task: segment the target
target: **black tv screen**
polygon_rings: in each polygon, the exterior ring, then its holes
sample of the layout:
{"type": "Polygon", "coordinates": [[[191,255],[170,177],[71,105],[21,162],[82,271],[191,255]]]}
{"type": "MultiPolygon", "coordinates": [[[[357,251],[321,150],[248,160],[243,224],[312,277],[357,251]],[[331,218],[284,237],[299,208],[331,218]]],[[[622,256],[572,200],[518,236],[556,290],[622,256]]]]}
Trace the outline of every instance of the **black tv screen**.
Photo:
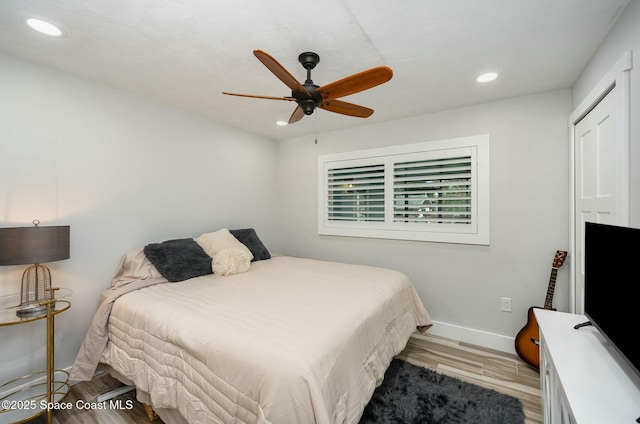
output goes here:
{"type": "Polygon", "coordinates": [[[613,346],[636,374],[640,375],[640,345],[636,337],[640,320],[640,229],[586,222],[585,229],[584,265],[585,269],[585,302],[584,307],[587,318],[613,346]]]}

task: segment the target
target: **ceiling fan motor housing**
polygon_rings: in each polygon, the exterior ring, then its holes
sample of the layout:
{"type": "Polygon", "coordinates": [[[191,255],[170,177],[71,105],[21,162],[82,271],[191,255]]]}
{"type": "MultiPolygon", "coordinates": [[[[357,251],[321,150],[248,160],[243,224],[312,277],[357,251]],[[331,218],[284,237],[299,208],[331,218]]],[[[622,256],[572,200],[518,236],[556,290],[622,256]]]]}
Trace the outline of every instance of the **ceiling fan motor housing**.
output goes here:
{"type": "Polygon", "coordinates": [[[298,60],[307,71],[307,77],[305,83],[302,84],[311,96],[310,97],[305,94],[299,92],[293,91],[292,96],[296,98],[297,103],[306,115],[311,115],[322,100],[321,96],[315,91],[320,86],[315,85],[311,79],[311,75],[310,71],[319,63],[320,59],[319,55],[313,52],[304,52],[299,55],[298,60]]]}
{"type": "Polygon", "coordinates": [[[316,107],[321,103],[322,99],[319,93],[316,92],[316,90],[319,86],[312,84],[306,83],[303,85],[311,96],[307,96],[307,94],[297,91],[292,91],[292,95],[296,100],[297,103],[306,115],[311,115],[316,107]]]}

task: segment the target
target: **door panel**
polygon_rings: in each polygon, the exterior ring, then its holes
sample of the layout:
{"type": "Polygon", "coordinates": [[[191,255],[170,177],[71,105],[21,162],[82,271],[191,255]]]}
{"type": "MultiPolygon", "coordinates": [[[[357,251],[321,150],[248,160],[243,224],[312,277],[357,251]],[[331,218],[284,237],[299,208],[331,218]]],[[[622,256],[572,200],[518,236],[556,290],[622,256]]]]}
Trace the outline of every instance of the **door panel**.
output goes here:
{"type": "Polygon", "coordinates": [[[575,226],[576,249],[574,256],[576,262],[576,313],[583,313],[584,295],[584,232],[585,222],[595,222],[607,224],[620,224],[622,197],[621,166],[619,162],[623,156],[622,143],[618,128],[615,105],[621,90],[615,87],[575,126],[575,196],[575,226]]]}

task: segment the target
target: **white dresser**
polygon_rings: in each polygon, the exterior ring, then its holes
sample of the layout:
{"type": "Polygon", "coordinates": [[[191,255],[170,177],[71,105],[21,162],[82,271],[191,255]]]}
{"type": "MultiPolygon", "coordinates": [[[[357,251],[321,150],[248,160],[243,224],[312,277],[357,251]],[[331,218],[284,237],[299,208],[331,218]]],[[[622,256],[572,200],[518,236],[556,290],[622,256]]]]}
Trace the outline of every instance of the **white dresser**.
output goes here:
{"type": "MultiPolygon", "coordinates": [[[[540,369],[544,424],[636,424],[640,414],[640,379],[633,375],[626,365],[617,360],[617,354],[613,353],[609,342],[592,326],[574,329],[574,325],[587,321],[586,316],[535,308],[535,314],[540,330],[541,348],[540,369]]],[[[629,337],[635,337],[640,329],[629,326],[629,337]]]]}

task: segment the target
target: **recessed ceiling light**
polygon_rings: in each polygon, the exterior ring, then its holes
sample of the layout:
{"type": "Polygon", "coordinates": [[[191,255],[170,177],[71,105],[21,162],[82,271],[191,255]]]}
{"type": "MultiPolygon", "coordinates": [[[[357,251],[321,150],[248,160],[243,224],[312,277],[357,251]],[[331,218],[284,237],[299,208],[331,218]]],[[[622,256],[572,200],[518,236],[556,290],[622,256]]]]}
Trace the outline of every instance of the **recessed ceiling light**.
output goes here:
{"type": "Polygon", "coordinates": [[[36,31],[40,32],[40,33],[55,37],[61,37],[63,34],[62,30],[55,25],[49,22],[34,18],[30,18],[26,20],[27,25],[36,31]]]}
{"type": "Polygon", "coordinates": [[[286,121],[278,121],[277,120],[276,125],[281,126],[287,126],[288,124],[288,122],[286,121]]]}
{"type": "Polygon", "coordinates": [[[482,83],[489,82],[494,80],[497,78],[498,74],[494,72],[490,72],[481,75],[477,77],[476,81],[482,83]]]}

